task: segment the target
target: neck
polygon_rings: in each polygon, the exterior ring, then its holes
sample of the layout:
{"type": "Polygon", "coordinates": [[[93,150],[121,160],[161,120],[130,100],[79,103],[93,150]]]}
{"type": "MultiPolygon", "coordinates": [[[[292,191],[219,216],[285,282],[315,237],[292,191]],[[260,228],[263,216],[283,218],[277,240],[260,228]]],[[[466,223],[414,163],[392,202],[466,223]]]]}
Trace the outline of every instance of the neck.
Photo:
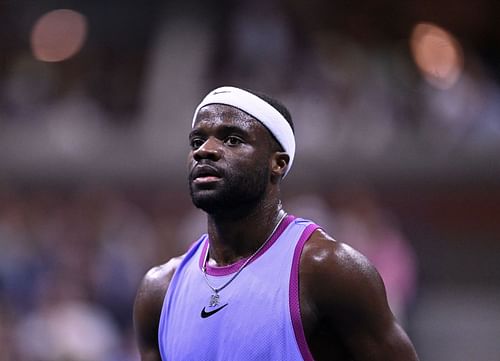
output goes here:
{"type": "Polygon", "coordinates": [[[271,235],[271,233],[284,214],[279,198],[272,202],[266,202],[250,209],[245,212],[241,210],[235,214],[230,215],[208,215],[208,232],[210,241],[209,258],[209,262],[215,265],[222,266],[234,263],[243,258],[250,257],[271,235]]]}

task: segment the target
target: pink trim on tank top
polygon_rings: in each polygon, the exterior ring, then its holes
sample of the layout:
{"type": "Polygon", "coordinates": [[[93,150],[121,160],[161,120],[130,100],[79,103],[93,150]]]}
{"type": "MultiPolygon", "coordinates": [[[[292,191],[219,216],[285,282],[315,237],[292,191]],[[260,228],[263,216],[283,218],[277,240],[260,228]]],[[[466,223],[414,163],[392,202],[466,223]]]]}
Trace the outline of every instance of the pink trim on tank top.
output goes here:
{"type": "MultiPolygon", "coordinates": [[[[287,215],[283,220],[274,233],[269,241],[255,256],[249,263],[250,264],[256,260],[268,250],[276,241],[288,226],[295,218],[295,217],[291,215],[287,215]]],[[[215,266],[211,266],[207,264],[206,271],[207,274],[213,276],[225,276],[237,272],[239,269],[248,258],[244,258],[231,265],[217,267],[215,266]]],[[[204,242],[202,251],[200,255],[199,261],[199,265],[200,269],[202,268],[204,259],[205,259],[207,252],[209,241],[207,236],[204,242]]]]}
{"type": "Polygon", "coordinates": [[[305,244],[315,230],[316,230],[320,227],[315,224],[309,224],[303,232],[296,246],[294,253],[291,270],[289,290],[289,301],[290,311],[294,333],[301,355],[305,361],[312,361],[314,360],[308,346],[303,327],[300,309],[299,288],[299,272],[300,258],[305,244]]]}

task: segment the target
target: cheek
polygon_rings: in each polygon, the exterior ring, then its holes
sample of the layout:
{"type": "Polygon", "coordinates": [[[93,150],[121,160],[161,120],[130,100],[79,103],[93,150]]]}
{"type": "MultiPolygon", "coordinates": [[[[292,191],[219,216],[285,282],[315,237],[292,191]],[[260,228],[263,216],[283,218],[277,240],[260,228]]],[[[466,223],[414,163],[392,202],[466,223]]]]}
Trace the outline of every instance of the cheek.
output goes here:
{"type": "Polygon", "coordinates": [[[253,178],[258,175],[261,175],[264,170],[270,169],[269,167],[271,163],[266,157],[254,154],[250,157],[244,157],[237,159],[228,160],[228,167],[232,174],[240,176],[249,178],[253,178]]]}
{"type": "Polygon", "coordinates": [[[254,167],[258,165],[263,163],[266,158],[262,152],[259,152],[254,149],[249,147],[249,149],[244,149],[239,152],[229,153],[226,154],[226,158],[227,162],[235,165],[239,163],[243,166],[248,167],[254,167]]]}

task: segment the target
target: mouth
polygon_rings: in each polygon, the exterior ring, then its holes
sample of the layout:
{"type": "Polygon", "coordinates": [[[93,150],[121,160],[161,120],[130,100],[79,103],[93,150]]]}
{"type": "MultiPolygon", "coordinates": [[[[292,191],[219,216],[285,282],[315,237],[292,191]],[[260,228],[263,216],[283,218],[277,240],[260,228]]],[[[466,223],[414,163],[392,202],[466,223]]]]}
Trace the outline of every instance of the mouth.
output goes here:
{"type": "Polygon", "coordinates": [[[203,184],[207,184],[217,182],[222,179],[220,177],[210,176],[205,176],[201,177],[198,177],[193,180],[193,183],[196,184],[200,185],[203,184]]]}
{"type": "Polygon", "coordinates": [[[197,165],[193,170],[191,174],[191,179],[194,184],[207,184],[217,182],[222,179],[220,172],[215,168],[211,166],[205,165],[197,165]]]}

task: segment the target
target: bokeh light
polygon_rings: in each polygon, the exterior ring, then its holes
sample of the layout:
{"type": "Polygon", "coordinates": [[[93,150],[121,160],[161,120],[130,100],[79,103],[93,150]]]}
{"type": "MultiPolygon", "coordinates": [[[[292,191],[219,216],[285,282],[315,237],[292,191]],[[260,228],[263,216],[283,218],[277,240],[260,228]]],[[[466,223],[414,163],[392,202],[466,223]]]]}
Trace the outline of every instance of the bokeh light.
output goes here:
{"type": "Polygon", "coordinates": [[[414,28],[411,35],[410,44],[414,60],[418,68],[426,80],[435,87],[441,89],[449,89],[458,81],[463,69],[463,51],[458,41],[449,32],[438,26],[430,23],[419,23],[414,28]]]}
{"type": "Polygon", "coordinates": [[[69,59],[80,51],[85,41],[87,33],[87,21],[85,16],[78,12],[68,9],[56,9],[45,14],[38,19],[33,27],[31,34],[31,45],[33,54],[36,59],[47,62],[57,62],[69,59]]]}

